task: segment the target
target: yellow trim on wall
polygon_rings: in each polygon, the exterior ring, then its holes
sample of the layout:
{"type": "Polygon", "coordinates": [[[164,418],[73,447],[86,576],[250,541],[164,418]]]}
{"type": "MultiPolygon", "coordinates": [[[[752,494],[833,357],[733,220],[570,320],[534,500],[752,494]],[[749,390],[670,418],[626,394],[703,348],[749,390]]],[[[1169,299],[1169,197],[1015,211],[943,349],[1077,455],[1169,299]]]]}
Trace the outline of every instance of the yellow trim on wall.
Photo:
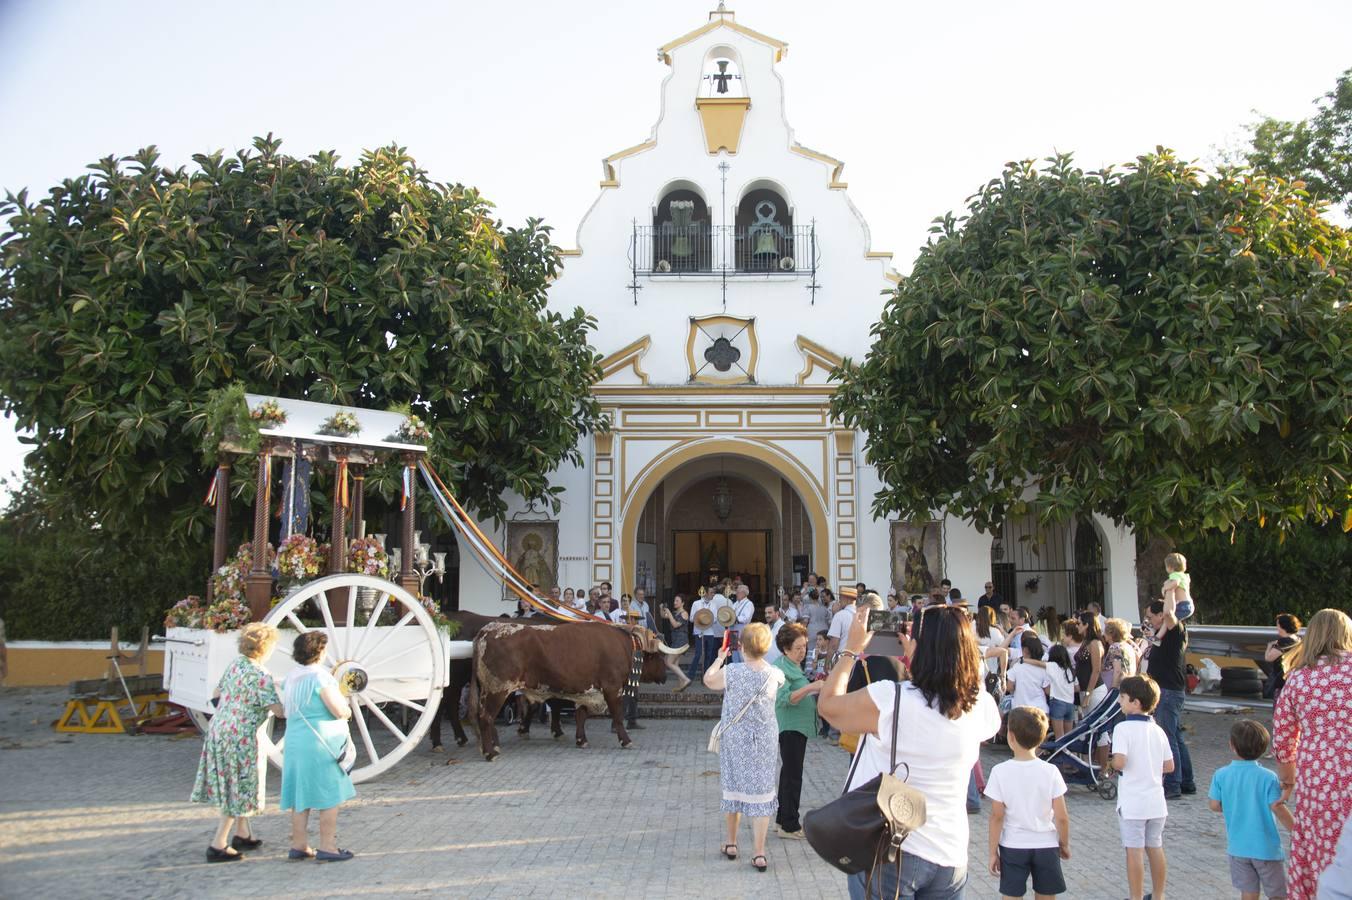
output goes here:
{"type": "Polygon", "coordinates": [[[645,336],[603,358],[599,363],[602,373],[602,380],[627,367],[631,367],[636,376],[640,379],[641,385],[646,386],[649,382],[648,375],[639,367],[639,362],[650,348],[652,343],[650,336],[645,336]]]}
{"type": "Polygon", "coordinates": [[[833,167],[828,185],[829,189],[844,190],[849,186],[840,179],[845,163],[841,160],[811,149],[799,143],[795,142],[789,146],[790,151],[797,154],[813,160],[825,163],[833,167]]]}
{"type": "Polygon", "coordinates": [[[738,152],[740,140],[750,104],[750,97],[729,98],[712,97],[708,98],[697,98],[696,103],[706,141],[707,153],[714,155],[725,149],[732,156],[738,152]]]}
{"type": "Polygon", "coordinates": [[[656,140],[650,139],[644,142],[625,149],[605,158],[603,162],[603,168],[606,178],[599,183],[602,188],[611,188],[619,186],[618,178],[613,164],[626,158],[646,151],[656,146],[656,140]]]}
{"type": "Polygon", "coordinates": [[[823,368],[828,372],[841,364],[843,358],[819,344],[799,334],[795,341],[795,347],[805,356],[805,365],[796,377],[796,385],[803,385],[810,376],[815,368],[823,368]]]}
{"type": "MultiPolygon", "coordinates": [[[[653,396],[729,394],[732,388],[728,385],[695,383],[678,385],[618,385],[597,384],[592,386],[592,393],[598,397],[605,397],[607,402],[614,403],[628,402],[617,398],[626,394],[641,393],[644,398],[653,396]]],[[[736,394],[745,396],[783,394],[810,397],[828,397],[836,392],[836,385],[774,385],[740,384],[735,386],[736,394]]],[[[740,402],[730,398],[728,402],[740,402]]]]}
{"type": "MultiPolygon", "coordinates": [[[[634,486],[645,480],[650,470],[675,448],[693,442],[724,438],[726,434],[721,432],[686,434],[632,434],[622,436],[619,448],[620,507],[625,508],[633,501],[634,486]],[[670,445],[664,450],[660,450],[638,471],[629,475],[627,463],[627,447],[642,442],[658,442],[670,445]]],[[[760,446],[775,455],[794,460],[794,464],[802,468],[818,496],[825,498],[829,480],[829,448],[826,436],[797,433],[782,434],[760,434],[739,438],[746,446],[760,446]],[[802,441],[818,444],[821,454],[821,477],[804,467],[793,455],[779,445],[779,441],[802,441]]]]}
{"type": "Polygon", "coordinates": [[[692,383],[724,386],[751,383],[755,382],[759,346],[755,331],[755,317],[750,318],[724,315],[712,315],[699,317],[690,317],[689,331],[686,350],[689,376],[692,383]],[[742,367],[748,373],[725,376],[704,374],[695,374],[701,367],[695,362],[694,347],[701,329],[706,326],[716,326],[741,327],[746,333],[750,351],[750,358],[742,367]]]}
{"type": "Polygon", "coordinates": [[[738,24],[733,18],[733,12],[724,12],[704,25],[677,38],[658,48],[658,60],[672,66],[671,51],[721,27],[725,27],[743,35],[770,46],[775,50],[774,62],[782,61],[788,50],[788,43],[738,24]]]}
{"type": "Polygon", "coordinates": [[[813,527],[813,567],[818,571],[830,571],[830,533],[825,501],[797,460],[781,453],[774,453],[769,446],[734,438],[704,438],[684,441],[656,459],[647,467],[633,485],[626,485],[625,492],[629,499],[622,505],[620,513],[620,564],[616,580],[626,585],[636,570],[635,564],[637,531],[642,511],[653,491],[667,476],[686,463],[711,455],[733,455],[760,461],[788,481],[799,495],[813,527]]]}

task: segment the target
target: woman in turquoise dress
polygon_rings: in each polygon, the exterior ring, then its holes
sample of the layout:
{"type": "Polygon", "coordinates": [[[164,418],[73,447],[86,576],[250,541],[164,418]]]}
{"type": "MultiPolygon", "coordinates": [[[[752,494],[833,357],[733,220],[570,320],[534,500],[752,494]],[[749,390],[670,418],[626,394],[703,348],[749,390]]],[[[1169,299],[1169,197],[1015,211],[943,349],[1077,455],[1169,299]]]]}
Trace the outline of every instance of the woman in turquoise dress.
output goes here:
{"type": "Polygon", "coordinates": [[[312,630],[296,637],[292,656],[298,667],[287,674],[284,690],[287,730],[284,752],[280,808],[292,811],[292,840],[289,859],[317,857],[320,861],[341,861],[353,858],[353,852],[336,847],[337,806],[356,795],[351,779],[340,764],[348,737],[348,721],[352,713],[334,678],[322,665],[327,642],[326,634],[312,630]],[[310,810],[319,810],[319,850],[312,849],[307,842],[310,810]]]}
{"type": "Polygon", "coordinates": [[[217,688],[219,703],[204,742],[191,801],[215,804],[221,811],[220,823],[206,854],[208,862],[236,861],[245,858],[237,851],[255,849],[263,842],[253,837],[249,819],[264,807],[262,769],[265,764],[259,752],[257,732],[269,712],[282,712],[273,678],[263,666],[275,648],[279,632],[270,625],[255,622],[242,629],[238,642],[240,654],[228,667],[217,688]]]}

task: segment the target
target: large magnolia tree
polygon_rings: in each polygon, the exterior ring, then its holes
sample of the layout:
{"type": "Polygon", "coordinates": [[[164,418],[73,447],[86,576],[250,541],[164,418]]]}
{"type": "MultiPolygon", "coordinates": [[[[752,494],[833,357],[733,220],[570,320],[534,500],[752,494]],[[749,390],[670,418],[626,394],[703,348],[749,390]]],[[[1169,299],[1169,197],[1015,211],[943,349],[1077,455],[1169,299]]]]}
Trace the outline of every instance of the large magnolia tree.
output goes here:
{"type": "Polygon", "coordinates": [[[431,182],[400,147],[370,151],[349,168],[330,153],[291,159],[270,136],[234,156],[196,155],[193,169],[165,169],[152,147],[126,159],[106,158],[32,203],[21,193],[0,207],[10,232],[0,238],[0,401],[21,427],[35,433],[28,473],[44,500],[63,515],[92,516],[111,529],[148,523],[184,536],[206,521],[200,500],[207,476],[197,448],[208,391],[238,380],[255,392],[375,408],[407,402],[433,427],[436,464],[460,496],[483,515],[501,514],[503,490],[548,497],[548,472],[575,456],[578,437],[601,423],[588,389],[599,372],[588,337],[595,324],[579,309],[566,316],[546,309],[546,290],[559,261],[540,222],[505,229],[474,189],[431,182]]]}
{"type": "Polygon", "coordinates": [[[1162,150],[1111,172],[1083,172],[1063,155],[1042,166],[1014,163],[973,197],[965,219],[944,218],[873,328],[874,346],[865,359],[841,366],[833,413],[868,433],[867,457],[884,482],[873,511],[919,517],[945,507],[989,531],[1033,498],[1045,522],[1092,510],[1149,534],[1180,536],[1251,520],[1280,528],[1349,514],[1349,424],[1352,419],[1352,324],[1349,318],[1349,234],[1327,221],[1289,184],[1236,171],[1211,178],[1162,150]]]}

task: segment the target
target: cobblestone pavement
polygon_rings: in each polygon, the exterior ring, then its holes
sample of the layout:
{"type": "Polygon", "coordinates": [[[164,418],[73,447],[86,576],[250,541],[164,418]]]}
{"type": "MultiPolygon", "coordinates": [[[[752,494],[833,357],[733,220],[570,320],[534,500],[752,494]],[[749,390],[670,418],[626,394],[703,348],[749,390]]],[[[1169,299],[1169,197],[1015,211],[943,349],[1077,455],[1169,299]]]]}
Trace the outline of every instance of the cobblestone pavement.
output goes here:
{"type": "MultiPolygon", "coordinates": [[[[4,689],[0,691],[0,897],[168,897],[173,896],[398,897],[434,894],[451,897],[845,897],[843,876],[818,859],[805,842],[769,838],[770,872],[760,875],[749,864],[750,834],[741,836],[742,861],[732,863],[720,858],[721,825],[716,759],[705,751],[709,721],[649,720],[630,751],[619,750],[603,726],[593,728],[591,749],[582,751],[539,730],[528,743],[504,728],[504,756],[490,765],[469,747],[437,755],[420,748],[379,780],[362,785],[340,814],[340,845],[354,849],[358,858],[342,865],[286,862],[288,820],[275,809],[278,778],[269,777],[269,810],[255,824],[266,845],[242,864],[208,865],[202,859],[215,817],[211,808],[187,803],[200,749],[198,737],[61,735],[49,729],[65,698],[60,689],[4,689]]],[[[1214,768],[1227,762],[1226,737],[1232,716],[1191,714],[1186,717],[1201,794],[1173,803],[1166,835],[1173,900],[1230,897],[1222,819],[1206,810],[1205,792],[1214,768]]],[[[1070,897],[1125,898],[1124,866],[1113,806],[1080,788],[1071,788],[1072,858],[1066,865],[1070,897]]],[[[816,738],[808,749],[803,806],[811,809],[837,794],[849,761],[843,752],[816,738]]],[[[988,801],[982,815],[972,817],[970,898],[997,897],[996,880],[984,869],[988,801]]],[[[1008,756],[1003,750],[987,749],[983,758],[988,767],[1008,756]]]]}

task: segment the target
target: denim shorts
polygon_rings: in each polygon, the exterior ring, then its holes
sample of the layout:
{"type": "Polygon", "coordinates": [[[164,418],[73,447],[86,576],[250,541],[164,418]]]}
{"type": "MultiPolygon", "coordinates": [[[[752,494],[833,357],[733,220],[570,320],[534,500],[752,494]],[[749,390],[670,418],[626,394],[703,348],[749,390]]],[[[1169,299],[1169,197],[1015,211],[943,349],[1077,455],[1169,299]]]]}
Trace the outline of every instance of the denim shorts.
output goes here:
{"type": "Polygon", "coordinates": [[[1072,721],[1075,716],[1077,707],[1072,703],[1058,700],[1050,697],[1048,701],[1049,709],[1049,719],[1064,721],[1072,721]]]}
{"type": "Polygon", "coordinates": [[[1154,848],[1162,847],[1162,834],[1167,818],[1163,816],[1150,819],[1130,819],[1122,817],[1119,810],[1119,827],[1123,847],[1127,849],[1154,848]]]}

